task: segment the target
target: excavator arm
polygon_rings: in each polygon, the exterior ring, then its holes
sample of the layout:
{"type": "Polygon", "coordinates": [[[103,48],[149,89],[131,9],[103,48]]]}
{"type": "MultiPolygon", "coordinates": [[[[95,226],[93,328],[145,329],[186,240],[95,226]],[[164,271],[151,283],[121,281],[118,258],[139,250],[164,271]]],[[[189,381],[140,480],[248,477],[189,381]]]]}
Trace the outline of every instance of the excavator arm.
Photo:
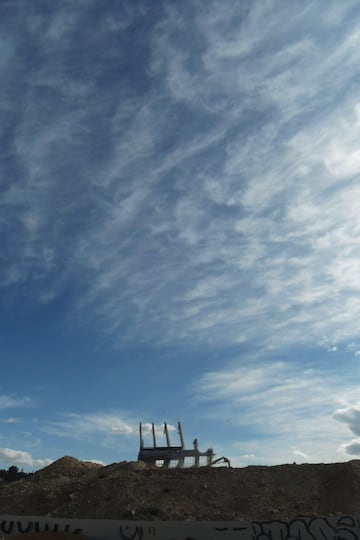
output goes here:
{"type": "Polygon", "coordinates": [[[224,456],[221,457],[216,459],[212,461],[211,460],[210,466],[211,466],[218,463],[222,462],[227,463],[227,464],[229,468],[231,467],[230,460],[224,456]]]}

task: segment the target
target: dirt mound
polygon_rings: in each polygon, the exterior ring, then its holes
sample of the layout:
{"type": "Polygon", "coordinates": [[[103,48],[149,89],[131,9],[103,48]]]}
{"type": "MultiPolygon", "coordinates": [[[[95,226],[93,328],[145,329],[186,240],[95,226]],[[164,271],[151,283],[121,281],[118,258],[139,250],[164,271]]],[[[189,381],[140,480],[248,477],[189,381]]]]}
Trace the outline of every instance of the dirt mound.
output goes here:
{"type": "Polygon", "coordinates": [[[92,462],[82,461],[70,456],[64,456],[42,469],[36,472],[34,476],[40,478],[48,479],[52,478],[56,478],[64,476],[82,476],[90,470],[98,469],[103,466],[92,462]]]}
{"type": "Polygon", "coordinates": [[[271,467],[255,466],[240,468],[159,469],[140,463],[123,462],[101,467],[67,456],[30,476],[10,483],[4,482],[0,484],[0,513],[75,518],[131,519],[146,520],[224,520],[287,519],[306,516],[331,516],[339,514],[357,514],[360,506],[360,461],[351,461],[346,463],[324,464],[283,465],[271,467]]]}

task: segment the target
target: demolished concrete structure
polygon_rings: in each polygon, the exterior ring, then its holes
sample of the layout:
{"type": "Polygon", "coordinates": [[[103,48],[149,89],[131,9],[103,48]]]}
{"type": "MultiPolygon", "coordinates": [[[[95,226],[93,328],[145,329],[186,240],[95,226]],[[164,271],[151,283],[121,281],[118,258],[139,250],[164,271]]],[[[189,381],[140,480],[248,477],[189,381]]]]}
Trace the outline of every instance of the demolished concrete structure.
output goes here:
{"type": "Polygon", "coordinates": [[[178,432],[180,440],[180,446],[174,446],[171,445],[168,427],[166,422],[164,422],[164,432],[166,440],[166,446],[158,446],[157,443],[154,422],[151,429],[153,442],[153,446],[145,447],[141,422],[139,427],[140,445],[138,460],[155,466],[166,467],[193,467],[210,466],[216,463],[223,461],[230,467],[230,463],[228,459],[224,457],[214,460],[215,454],[211,447],[204,452],[199,451],[197,438],[193,442],[193,449],[186,449],[180,422],[178,422],[178,432]]]}

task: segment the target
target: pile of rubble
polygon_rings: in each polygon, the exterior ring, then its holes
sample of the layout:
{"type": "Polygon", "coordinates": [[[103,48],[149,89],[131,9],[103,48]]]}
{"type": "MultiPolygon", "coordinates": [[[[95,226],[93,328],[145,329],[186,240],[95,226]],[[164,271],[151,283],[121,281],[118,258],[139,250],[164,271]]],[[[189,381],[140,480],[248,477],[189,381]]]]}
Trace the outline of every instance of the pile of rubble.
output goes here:
{"type": "Polygon", "coordinates": [[[67,456],[29,476],[13,482],[1,482],[0,487],[0,514],[85,518],[156,520],[244,520],[289,519],[302,516],[331,516],[341,514],[357,514],[360,506],[360,461],[354,460],[346,463],[324,464],[283,465],[270,467],[256,466],[241,468],[215,467],[159,469],[141,462],[123,462],[105,466],[84,462],[67,456]]]}

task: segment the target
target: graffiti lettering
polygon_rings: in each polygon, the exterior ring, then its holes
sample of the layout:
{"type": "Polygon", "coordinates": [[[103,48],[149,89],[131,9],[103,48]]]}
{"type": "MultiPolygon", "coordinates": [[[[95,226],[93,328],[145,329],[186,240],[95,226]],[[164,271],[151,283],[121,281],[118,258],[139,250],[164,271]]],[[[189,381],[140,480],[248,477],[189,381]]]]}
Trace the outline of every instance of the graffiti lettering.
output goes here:
{"type": "Polygon", "coordinates": [[[157,538],[170,540],[194,540],[200,538],[210,540],[219,540],[227,538],[243,540],[360,540],[360,515],[350,516],[346,515],[326,518],[314,517],[303,517],[290,520],[247,521],[188,523],[175,522],[163,524],[150,522],[133,521],[79,520],[32,516],[14,516],[2,515],[0,519],[0,537],[8,537],[20,533],[25,538],[27,533],[47,532],[84,534],[94,539],[99,538],[106,540],[148,540],[157,538]]]}
{"type": "Polygon", "coordinates": [[[28,522],[26,527],[24,528],[22,523],[21,521],[17,521],[17,526],[18,532],[23,533],[29,533],[32,531],[34,523],[31,521],[28,522]]]}
{"type": "Polygon", "coordinates": [[[253,532],[253,540],[316,540],[320,539],[333,540],[360,540],[358,535],[359,525],[351,516],[345,516],[338,519],[334,518],[330,519],[326,518],[299,518],[288,521],[282,521],[278,520],[272,521],[256,521],[252,522],[253,532]]]}
{"type": "Polygon", "coordinates": [[[4,519],[1,523],[1,531],[5,534],[10,534],[13,532],[14,524],[15,524],[14,521],[9,521],[9,525],[7,526],[6,527],[7,521],[5,520],[4,519]]]}
{"type": "Polygon", "coordinates": [[[34,531],[39,532],[58,532],[59,525],[56,523],[50,527],[51,526],[47,523],[46,523],[41,527],[39,522],[35,522],[34,525],[34,531]]]}
{"type": "Polygon", "coordinates": [[[71,531],[71,525],[66,524],[61,531],[60,530],[60,526],[56,523],[51,525],[48,523],[40,524],[40,521],[23,521],[19,520],[15,522],[16,521],[10,520],[3,520],[0,525],[0,531],[3,533],[8,535],[17,532],[22,534],[26,534],[31,532],[66,532],[64,533],[72,532],[74,534],[80,534],[83,529],[81,528],[75,528],[71,531]]]}
{"type": "Polygon", "coordinates": [[[127,526],[124,527],[120,526],[120,537],[125,540],[134,540],[139,539],[137,540],[142,540],[144,531],[142,527],[140,527],[136,526],[135,528],[127,526]]]}

